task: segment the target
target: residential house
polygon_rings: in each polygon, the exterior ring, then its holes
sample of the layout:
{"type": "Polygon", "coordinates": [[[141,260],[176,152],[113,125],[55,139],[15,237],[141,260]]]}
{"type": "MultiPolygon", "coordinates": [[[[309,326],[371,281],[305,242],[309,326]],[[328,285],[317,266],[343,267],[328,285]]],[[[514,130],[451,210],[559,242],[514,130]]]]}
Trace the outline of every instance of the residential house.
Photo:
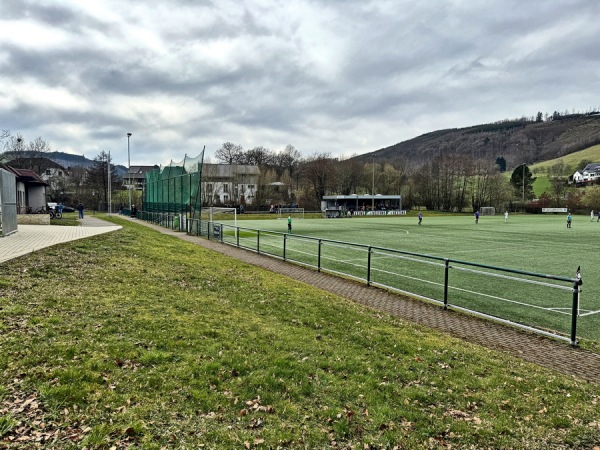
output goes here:
{"type": "Polygon", "coordinates": [[[202,199],[204,205],[227,205],[252,204],[255,198],[260,174],[259,167],[254,165],[226,164],[204,164],[202,170],[202,199]]]}
{"type": "Polygon", "coordinates": [[[150,172],[159,166],[137,166],[130,166],[128,170],[124,173],[123,178],[123,185],[126,189],[139,190],[143,190],[144,186],[146,173],[150,172]]]}
{"type": "Polygon", "coordinates": [[[26,158],[27,163],[25,166],[23,159],[9,161],[7,164],[14,168],[25,169],[29,169],[37,173],[40,177],[48,186],[47,193],[52,197],[54,193],[63,192],[68,183],[68,169],[48,158],[26,158]]]}
{"type": "Polygon", "coordinates": [[[581,185],[590,184],[599,179],[600,179],[600,163],[592,163],[587,165],[583,170],[577,171],[574,174],[572,178],[574,183],[577,185],[581,185]]]}

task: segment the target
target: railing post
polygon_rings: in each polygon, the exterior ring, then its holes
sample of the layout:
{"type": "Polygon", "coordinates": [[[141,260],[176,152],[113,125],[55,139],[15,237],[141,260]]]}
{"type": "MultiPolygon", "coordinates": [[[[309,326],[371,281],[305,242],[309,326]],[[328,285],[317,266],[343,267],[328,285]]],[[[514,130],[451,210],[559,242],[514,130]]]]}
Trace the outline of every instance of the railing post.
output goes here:
{"type": "Polygon", "coordinates": [[[236,234],[237,246],[239,249],[240,245],[240,231],[238,226],[236,229],[236,234]]]}
{"type": "Polygon", "coordinates": [[[283,243],[283,261],[286,261],[286,250],[287,234],[284,234],[283,237],[284,238],[283,243]]]}
{"type": "Polygon", "coordinates": [[[578,342],[576,336],[577,319],[579,307],[579,300],[580,286],[582,285],[582,281],[580,273],[579,268],[578,268],[576,276],[576,280],[573,285],[572,313],[571,328],[571,335],[570,340],[571,346],[576,347],[578,346],[578,342]]]}
{"type": "Polygon", "coordinates": [[[260,230],[257,230],[257,253],[260,254],[260,230]]]}
{"type": "Polygon", "coordinates": [[[318,244],[318,272],[322,271],[321,270],[321,249],[322,241],[323,240],[319,239],[318,244]]]}
{"type": "Polygon", "coordinates": [[[367,286],[370,286],[371,284],[371,262],[372,248],[370,245],[368,248],[368,252],[367,271],[367,286]]]}
{"type": "Polygon", "coordinates": [[[444,309],[447,310],[448,308],[448,291],[449,271],[449,259],[446,258],[444,261],[445,262],[445,266],[444,291],[444,309]]]}

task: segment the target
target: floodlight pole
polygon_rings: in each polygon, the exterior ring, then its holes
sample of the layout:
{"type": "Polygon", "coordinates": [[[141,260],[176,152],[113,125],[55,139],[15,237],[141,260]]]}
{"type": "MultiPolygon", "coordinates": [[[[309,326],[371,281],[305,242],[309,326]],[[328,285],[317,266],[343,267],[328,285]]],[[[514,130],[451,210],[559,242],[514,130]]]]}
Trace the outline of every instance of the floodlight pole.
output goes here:
{"type": "Polygon", "coordinates": [[[372,172],[372,213],[373,215],[375,210],[374,203],[374,195],[375,197],[374,190],[374,182],[375,166],[374,159],[373,157],[372,172]]]}
{"type": "Polygon", "coordinates": [[[110,157],[110,152],[109,150],[107,157],[107,168],[108,188],[108,192],[107,199],[108,203],[107,210],[110,215],[112,212],[111,203],[112,199],[111,184],[111,178],[110,157]]]}
{"type": "Polygon", "coordinates": [[[131,171],[130,160],[130,138],[133,134],[129,132],[128,134],[127,132],[128,146],[128,209],[132,210],[131,209],[132,207],[131,198],[131,174],[130,169],[131,171]]]}
{"type": "Polygon", "coordinates": [[[524,206],[525,192],[525,164],[523,164],[523,168],[522,183],[522,200],[524,206]]]}

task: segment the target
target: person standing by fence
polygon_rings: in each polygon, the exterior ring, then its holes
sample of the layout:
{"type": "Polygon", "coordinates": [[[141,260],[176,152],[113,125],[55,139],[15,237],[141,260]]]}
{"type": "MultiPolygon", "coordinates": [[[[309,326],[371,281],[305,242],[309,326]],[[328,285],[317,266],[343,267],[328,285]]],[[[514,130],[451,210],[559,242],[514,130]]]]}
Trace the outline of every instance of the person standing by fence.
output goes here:
{"type": "Polygon", "coordinates": [[[82,203],[80,202],[79,202],[76,207],[76,208],[79,213],[79,219],[83,219],[84,217],[84,207],[82,203]]]}
{"type": "Polygon", "coordinates": [[[291,234],[292,232],[292,222],[291,213],[288,217],[287,221],[288,227],[288,233],[291,234]]]}

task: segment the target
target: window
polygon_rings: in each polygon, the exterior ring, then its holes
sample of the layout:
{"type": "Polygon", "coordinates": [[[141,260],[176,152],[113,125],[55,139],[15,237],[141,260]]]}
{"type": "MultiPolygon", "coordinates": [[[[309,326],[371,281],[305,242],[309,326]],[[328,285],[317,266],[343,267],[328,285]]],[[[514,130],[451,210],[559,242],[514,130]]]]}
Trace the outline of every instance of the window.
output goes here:
{"type": "Polygon", "coordinates": [[[223,192],[225,193],[229,193],[229,186],[228,184],[224,184],[223,187],[223,192]]]}
{"type": "Polygon", "coordinates": [[[248,184],[247,189],[251,191],[254,190],[254,185],[249,185],[248,184]]]}
{"type": "Polygon", "coordinates": [[[51,175],[51,171],[50,169],[46,169],[45,174],[47,175],[51,175]]]}
{"type": "Polygon", "coordinates": [[[207,191],[211,192],[213,190],[213,186],[210,182],[208,185],[207,183],[207,191]]]}

